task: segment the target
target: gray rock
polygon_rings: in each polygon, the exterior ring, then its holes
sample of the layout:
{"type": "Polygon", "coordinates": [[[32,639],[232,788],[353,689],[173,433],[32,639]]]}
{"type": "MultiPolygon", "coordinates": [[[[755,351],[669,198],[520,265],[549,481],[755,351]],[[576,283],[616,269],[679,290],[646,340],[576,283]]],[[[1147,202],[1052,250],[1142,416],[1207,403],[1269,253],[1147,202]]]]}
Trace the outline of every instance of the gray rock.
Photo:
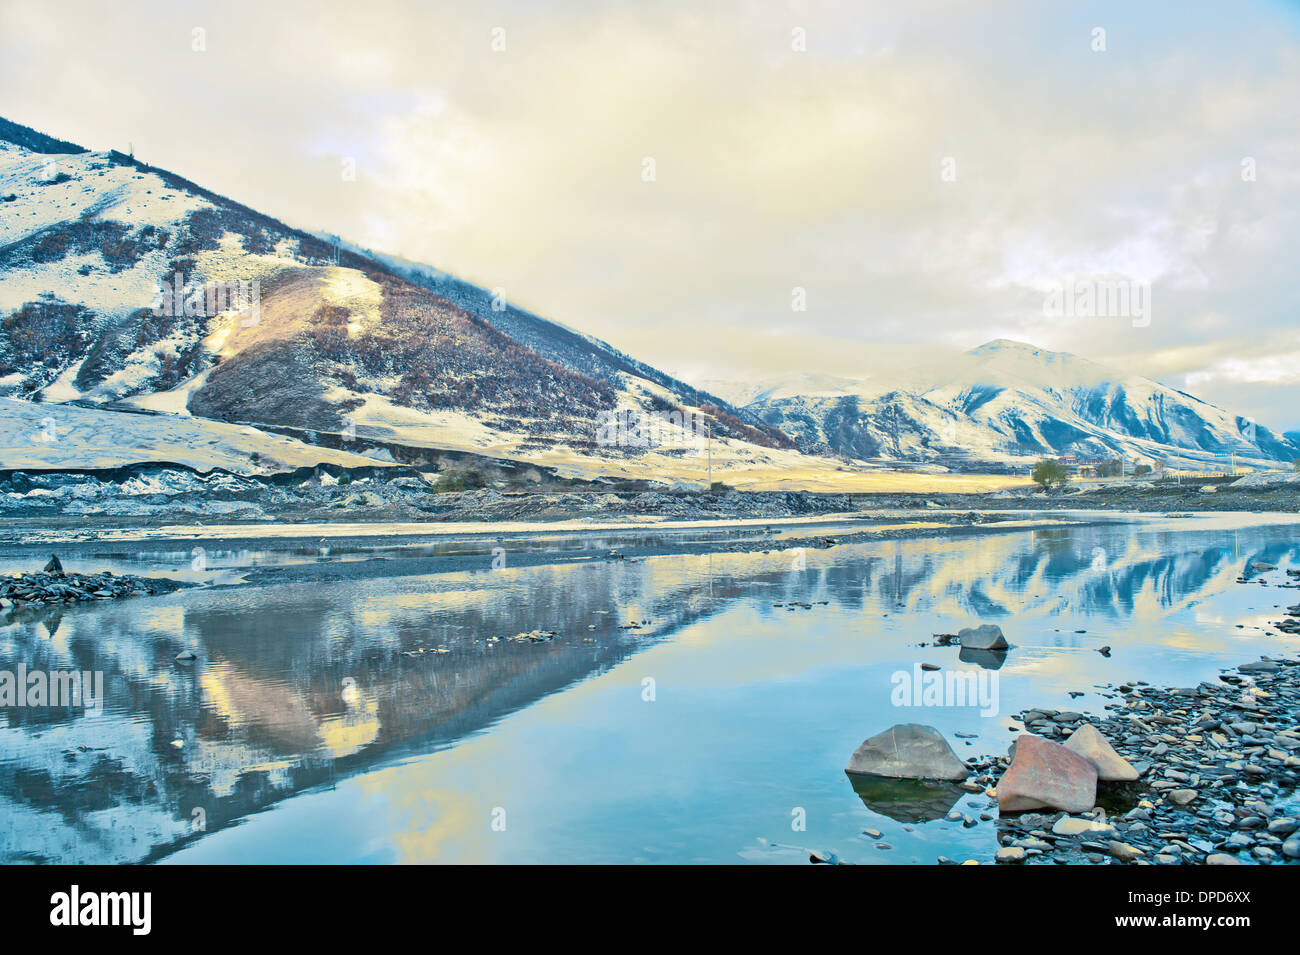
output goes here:
{"type": "Polygon", "coordinates": [[[969,774],[966,766],[956,755],[942,734],[933,727],[912,723],[896,725],[885,731],[864,741],[853,754],[846,770],[849,774],[911,779],[965,780],[969,774]]]}
{"type": "Polygon", "coordinates": [[[1245,673],[1275,673],[1280,669],[1279,664],[1270,660],[1262,660],[1243,664],[1237,668],[1239,671],[1245,673]]]}
{"type": "Polygon", "coordinates": [[[1000,627],[992,624],[985,624],[978,627],[970,628],[963,628],[959,631],[958,636],[962,648],[978,650],[1006,650],[1009,646],[1000,627]]]}
{"type": "Polygon", "coordinates": [[[1052,827],[1052,832],[1059,836],[1070,836],[1087,835],[1091,837],[1111,836],[1115,834],[1115,829],[1105,822],[1082,818],[1071,817],[1067,815],[1060,818],[1052,827]]]}
{"type": "Polygon", "coordinates": [[[1136,860],[1144,855],[1143,850],[1123,842],[1115,841],[1109,842],[1109,851],[1111,856],[1121,861],[1128,862],[1136,860]]]}

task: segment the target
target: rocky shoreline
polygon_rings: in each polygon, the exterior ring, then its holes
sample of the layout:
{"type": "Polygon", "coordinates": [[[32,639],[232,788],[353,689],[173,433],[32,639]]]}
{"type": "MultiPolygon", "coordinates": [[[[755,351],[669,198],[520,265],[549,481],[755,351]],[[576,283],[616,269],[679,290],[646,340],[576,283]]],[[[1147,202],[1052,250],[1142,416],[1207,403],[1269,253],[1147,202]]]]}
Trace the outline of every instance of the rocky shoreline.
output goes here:
{"type": "Polygon", "coordinates": [[[215,471],[205,474],[177,466],[141,465],[117,473],[0,471],[0,515],[50,526],[124,526],[144,520],[173,523],[195,520],[227,523],[347,521],[543,521],[640,516],[698,520],[775,519],[822,514],[866,514],[886,511],[1081,510],[1206,512],[1216,511],[1296,513],[1300,508],[1300,482],[1288,474],[1200,480],[1067,485],[1047,492],[1029,486],[990,493],[947,493],[925,489],[925,475],[917,475],[917,491],[832,493],[791,490],[691,489],[654,480],[576,480],[560,482],[525,469],[539,483],[495,471],[449,470],[425,473],[409,467],[352,469],[324,468],[287,475],[254,476],[215,471]]]}
{"type": "Polygon", "coordinates": [[[168,593],[181,589],[185,584],[170,579],[119,575],[106,571],[94,574],[86,574],[52,571],[48,572],[18,574],[0,578],[0,609],[34,609],[46,606],[76,604],[108,599],[168,593]]]}
{"type": "MultiPolygon", "coordinates": [[[[1157,688],[1142,680],[1098,687],[1107,702],[1104,716],[1040,707],[1015,713],[1009,730],[1017,734],[1005,755],[987,755],[961,761],[938,729],[915,723],[897,724],[861,743],[845,769],[866,805],[898,819],[901,811],[917,822],[941,818],[973,827],[977,819],[952,807],[963,796],[982,822],[996,825],[998,847],[993,861],[1004,864],[1131,863],[1145,865],[1280,863],[1300,860],[1300,658],[1263,657],[1194,687],[1157,688]],[[973,807],[969,798],[982,796],[989,802],[973,807]]],[[[1008,646],[998,626],[964,627],[951,641],[992,652],[1008,646]]],[[[840,858],[812,853],[809,861],[826,862],[840,858]]],[[[939,864],[957,864],[940,855],[939,864]]]]}
{"type": "MultiPolygon", "coordinates": [[[[1300,659],[1262,658],[1194,687],[1157,688],[1140,681],[1103,688],[1112,700],[1103,716],[1038,707],[1015,715],[1021,724],[1007,754],[959,760],[938,730],[916,724],[901,724],[863,742],[846,768],[856,786],[889,792],[894,804],[934,802],[951,805],[959,795],[984,795],[978,820],[996,825],[998,847],[993,861],[999,864],[1050,864],[1223,865],[1300,863],[1300,659]]],[[[946,818],[969,827],[978,824],[973,817],[953,809],[946,818]]],[[[812,853],[812,863],[840,862],[839,856],[812,853]]],[[[953,860],[939,855],[938,864],[981,864],[979,859],[953,860]]],[[[919,818],[940,818],[941,810],[919,818]]]]}
{"type": "MultiPolygon", "coordinates": [[[[1138,776],[1132,782],[1107,782],[1102,773],[1096,807],[1081,813],[1034,811],[999,816],[999,862],[1130,862],[1138,864],[1241,864],[1244,859],[1264,864],[1300,861],[1300,805],[1293,802],[1300,779],[1300,660],[1276,658],[1245,664],[1215,682],[1165,690],[1140,683],[1120,684],[1104,718],[1040,708],[1019,714],[1027,732],[1048,739],[1068,738],[1082,726],[1092,726],[1138,776]]],[[[979,761],[976,780],[988,784],[996,806],[1012,757],[1000,756],[979,761]]]]}

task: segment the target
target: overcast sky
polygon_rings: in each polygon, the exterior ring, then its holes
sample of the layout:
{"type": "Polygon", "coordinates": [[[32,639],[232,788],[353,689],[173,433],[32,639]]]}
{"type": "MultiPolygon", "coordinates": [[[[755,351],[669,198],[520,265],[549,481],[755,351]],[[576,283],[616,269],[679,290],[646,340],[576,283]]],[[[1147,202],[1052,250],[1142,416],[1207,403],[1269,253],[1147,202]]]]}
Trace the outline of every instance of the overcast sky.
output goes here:
{"type": "Polygon", "coordinates": [[[757,379],[804,371],[873,378],[920,359],[1005,336],[1106,361],[1191,391],[1273,427],[1300,429],[1300,7],[1280,2],[977,3],[568,2],[122,3],[0,1],[0,115],[95,149],[120,148],[300,227],[326,230],[505,291],[509,300],[602,338],[644,360],[689,379],[757,379]],[[1046,316],[1046,294],[1068,280],[1151,282],[1149,317],[1046,316]],[[794,310],[794,289],[804,289],[806,311],[794,310]]]}

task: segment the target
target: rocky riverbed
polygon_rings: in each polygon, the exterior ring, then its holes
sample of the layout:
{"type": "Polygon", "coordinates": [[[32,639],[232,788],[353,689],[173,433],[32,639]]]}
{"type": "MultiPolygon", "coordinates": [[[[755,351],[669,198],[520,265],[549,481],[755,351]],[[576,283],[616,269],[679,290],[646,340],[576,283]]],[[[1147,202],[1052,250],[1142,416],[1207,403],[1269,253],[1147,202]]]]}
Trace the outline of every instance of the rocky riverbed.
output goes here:
{"type": "Polygon", "coordinates": [[[28,573],[0,577],[0,609],[38,608],[43,606],[75,604],[116,598],[167,593],[180,589],[184,584],[168,579],[115,574],[110,571],[92,574],[68,573],[60,571],[28,573]]]}
{"type": "MultiPolygon", "coordinates": [[[[494,469],[423,471],[407,467],[345,469],[324,467],[281,475],[251,476],[215,471],[205,474],[177,466],[141,465],[108,472],[0,471],[0,514],[15,523],[16,540],[24,537],[32,525],[49,528],[116,526],[146,522],[213,521],[232,524],[270,521],[539,521],[640,516],[695,520],[774,519],[836,513],[851,514],[897,511],[1074,510],[1087,509],[1135,512],[1295,512],[1300,509],[1300,481],[1289,474],[1201,480],[1068,485],[1045,492],[1032,486],[991,493],[819,493],[800,491],[743,491],[721,487],[708,492],[652,480],[601,480],[557,482],[525,469],[538,483],[494,469]]],[[[925,488],[925,475],[918,475],[917,488],[925,488]]]]}
{"type": "MultiPolygon", "coordinates": [[[[1085,725],[1094,727],[1117,756],[1139,777],[1133,782],[1107,782],[1102,771],[1094,809],[1076,814],[1037,811],[1002,815],[998,821],[1001,862],[1126,862],[1167,865],[1193,863],[1226,864],[1300,862],[1300,807],[1294,790],[1300,781],[1300,659],[1262,659],[1194,687],[1162,689],[1138,683],[1118,685],[1107,715],[1099,717],[1040,708],[1019,715],[1027,731],[1048,740],[1068,739],[1085,725]]],[[[1000,785],[1012,761],[1007,755],[981,760],[976,779],[993,787],[1000,785]]]]}
{"type": "MultiPolygon", "coordinates": [[[[864,801],[891,816],[902,806],[917,821],[945,816],[968,827],[990,822],[997,826],[997,864],[1279,864],[1300,862],[1300,659],[1262,658],[1194,687],[1157,688],[1140,681],[1102,688],[1111,700],[1102,716],[1037,707],[1017,714],[1009,753],[960,761],[940,732],[921,724],[899,724],[861,743],[846,769],[864,801]],[[961,793],[988,800],[963,812],[950,808],[961,793]]],[[[838,856],[812,853],[812,862],[840,861],[838,856]]],[[[958,862],[939,856],[941,865],[958,862]]]]}
{"type": "MultiPolygon", "coordinates": [[[[1300,861],[1300,805],[1294,792],[1300,780],[1300,659],[1261,659],[1196,687],[1156,688],[1140,682],[1116,686],[1103,717],[1043,708],[1018,713],[1026,732],[1043,740],[1072,742],[1081,732],[1102,737],[1087,748],[1097,770],[1096,783],[1066,779],[1063,788],[1080,787],[1093,808],[1068,813],[1047,805],[1022,812],[1006,812],[1012,755],[987,756],[967,763],[976,771],[969,782],[984,788],[990,810],[1004,809],[997,818],[1000,863],[1101,863],[1234,865],[1246,862],[1269,864],[1300,861]],[[1095,785],[1095,801],[1086,794],[1095,785]]],[[[1053,767],[1056,775],[1069,777],[1070,767],[1053,767]]],[[[1051,802],[1064,805],[1059,791],[1051,802]]]]}

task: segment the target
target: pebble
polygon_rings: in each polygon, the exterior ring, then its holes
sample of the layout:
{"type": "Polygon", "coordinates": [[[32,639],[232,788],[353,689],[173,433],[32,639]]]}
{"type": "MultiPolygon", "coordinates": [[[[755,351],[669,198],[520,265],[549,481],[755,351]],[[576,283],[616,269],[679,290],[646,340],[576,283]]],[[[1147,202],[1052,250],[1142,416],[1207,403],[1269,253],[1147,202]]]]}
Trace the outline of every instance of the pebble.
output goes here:
{"type": "Polygon", "coordinates": [[[1111,841],[1108,846],[1110,855],[1115,858],[1125,862],[1133,861],[1143,856],[1144,852],[1140,849],[1126,843],[1115,841],[1111,841]]]}
{"type": "MultiPolygon", "coordinates": [[[[1300,780],[1300,660],[1276,658],[1243,667],[1244,675],[1226,673],[1217,681],[1179,688],[1160,688],[1135,680],[1101,695],[1108,700],[1105,716],[1075,714],[1038,707],[1010,715],[1030,732],[1049,737],[1076,717],[1087,720],[1141,774],[1135,782],[1101,783],[1099,798],[1110,788],[1117,814],[1111,821],[1101,809],[1076,815],[1004,814],[998,817],[999,842],[1004,849],[1023,849],[1030,863],[1104,863],[1104,857],[1135,864],[1240,864],[1244,861],[1277,864],[1300,859],[1300,815],[1278,800],[1295,799],[1300,780]]],[[[986,757],[984,777],[995,785],[1010,761],[1007,757],[986,757]]]]}

